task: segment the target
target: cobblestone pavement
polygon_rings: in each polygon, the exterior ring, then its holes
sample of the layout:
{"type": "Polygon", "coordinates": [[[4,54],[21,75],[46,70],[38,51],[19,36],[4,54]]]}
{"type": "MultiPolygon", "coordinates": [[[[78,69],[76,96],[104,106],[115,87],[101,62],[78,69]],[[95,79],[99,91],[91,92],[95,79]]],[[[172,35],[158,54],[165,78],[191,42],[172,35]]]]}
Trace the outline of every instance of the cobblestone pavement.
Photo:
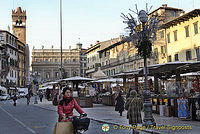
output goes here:
{"type": "MultiPolygon", "coordinates": [[[[26,105],[26,99],[20,99],[16,101],[18,102],[16,107],[13,106],[13,102],[12,100],[4,101],[0,101],[0,118],[1,116],[0,124],[0,134],[14,134],[12,133],[19,134],[52,134],[54,126],[57,121],[58,116],[56,112],[52,110],[46,109],[39,107],[34,104],[33,105],[33,100],[29,106],[26,105]]],[[[109,124],[110,128],[109,130],[105,132],[102,130],[102,126],[104,123],[102,122],[91,120],[90,124],[89,129],[88,131],[84,132],[84,134],[122,134],[122,133],[126,134],[130,134],[133,132],[128,128],[126,128],[118,126],[111,124],[109,124]]],[[[40,101],[38,105],[42,104],[40,103],[40,101]]]]}
{"type": "MultiPolygon", "coordinates": [[[[167,133],[179,133],[184,134],[182,133],[192,134],[199,133],[200,127],[200,122],[196,121],[184,120],[182,120],[176,117],[169,117],[161,116],[157,114],[153,114],[156,124],[157,122],[157,127],[155,127],[151,129],[144,129],[148,131],[148,132],[167,133]]],[[[128,124],[128,120],[126,118],[126,111],[123,112],[123,116],[120,116],[114,109],[114,107],[110,106],[105,106],[101,104],[94,104],[94,107],[92,108],[83,108],[83,109],[88,115],[88,117],[93,119],[96,120],[105,122],[115,124],[126,126],[131,126],[128,124]]],[[[36,106],[39,106],[45,109],[50,109],[48,110],[56,111],[57,109],[57,107],[52,105],[51,101],[44,100],[43,103],[40,103],[36,106]]],[[[142,129],[144,128],[138,127],[138,129],[142,129]]],[[[142,112],[142,116],[143,118],[143,114],[142,112]]]]}

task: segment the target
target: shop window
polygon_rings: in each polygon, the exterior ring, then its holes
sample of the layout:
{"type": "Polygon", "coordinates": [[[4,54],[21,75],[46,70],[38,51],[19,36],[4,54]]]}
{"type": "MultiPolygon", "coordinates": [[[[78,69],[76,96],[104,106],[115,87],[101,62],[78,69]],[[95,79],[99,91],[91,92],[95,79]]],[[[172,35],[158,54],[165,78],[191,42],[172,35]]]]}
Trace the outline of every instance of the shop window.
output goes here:
{"type": "Polygon", "coordinates": [[[175,57],[175,61],[179,61],[178,56],[178,54],[174,54],[176,55],[173,57],[175,57]]]}
{"type": "Polygon", "coordinates": [[[191,54],[191,50],[187,50],[186,53],[186,59],[187,61],[192,59],[191,54]]]}
{"type": "Polygon", "coordinates": [[[167,36],[167,43],[170,43],[170,33],[168,33],[167,36]]]}
{"type": "Polygon", "coordinates": [[[160,33],[160,37],[163,38],[164,38],[164,31],[161,31],[160,33]]]}
{"type": "Polygon", "coordinates": [[[194,34],[198,34],[198,22],[196,22],[192,25],[194,25],[194,34]]]}
{"type": "Polygon", "coordinates": [[[185,33],[186,37],[189,37],[189,26],[186,26],[185,29],[185,33]]]}
{"type": "Polygon", "coordinates": [[[178,30],[174,31],[174,41],[177,41],[177,31],[178,30]]]}
{"type": "Polygon", "coordinates": [[[200,61],[200,47],[196,48],[196,51],[197,61],[200,61]]]}
{"type": "Polygon", "coordinates": [[[161,46],[161,52],[162,54],[165,53],[164,48],[164,46],[161,46]]]}
{"type": "Polygon", "coordinates": [[[172,55],[168,56],[168,62],[172,62],[172,60],[171,56],[172,55]]]}

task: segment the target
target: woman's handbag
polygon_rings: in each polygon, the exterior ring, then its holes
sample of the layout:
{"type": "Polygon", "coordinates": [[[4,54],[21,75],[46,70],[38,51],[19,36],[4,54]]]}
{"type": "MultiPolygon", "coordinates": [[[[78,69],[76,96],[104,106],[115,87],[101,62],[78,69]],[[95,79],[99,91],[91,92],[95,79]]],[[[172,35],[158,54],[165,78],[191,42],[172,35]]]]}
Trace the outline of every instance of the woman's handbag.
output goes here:
{"type": "Polygon", "coordinates": [[[57,122],[55,125],[53,134],[74,134],[73,126],[72,122],[57,122]]]}

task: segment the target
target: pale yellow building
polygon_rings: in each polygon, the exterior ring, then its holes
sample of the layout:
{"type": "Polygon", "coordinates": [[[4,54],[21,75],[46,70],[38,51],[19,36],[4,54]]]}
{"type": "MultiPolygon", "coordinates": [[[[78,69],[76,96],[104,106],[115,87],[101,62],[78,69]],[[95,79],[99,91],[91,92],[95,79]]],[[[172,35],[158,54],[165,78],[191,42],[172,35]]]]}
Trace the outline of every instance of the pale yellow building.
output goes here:
{"type": "Polygon", "coordinates": [[[167,51],[167,62],[180,61],[189,61],[193,62],[198,61],[200,60],[200,54],[199,50],[200,46],[200,21],[200,9],[196,9],[183,15],[175,19],[164,24],[164,28],[166,29],[166,33],[167,51]]]}
{"type": "Polygon", "coordinates": [[[87,58],[87,64],[86,75],[90,77],[92,77],[95,71],[96,73],[97,69],[97,68],[101,66],[100,63],[100,59],[98,51],[100,50],[100,43],[98,40],[95,45],[92,46],[91,44],[91,47],[89,49],[88,48],[86,52],[87,58]]]}
{"type": "Polygon", "coordinates": [[[18,60],[19,64],[18,77],[18,85],[19,87],[23,87],[26,86],[27,78],[28,75],[26,75],[28,71],[26,67],[26,58],[25,60],[26,56],[25,51],[26,45],[20,41],[18,40],[17,39],[18,51],[18,60]]]}
{"type": "Polygon", "coordinates": [[[153,49],[152,49],[154,53],[155,58],[154,59],[155,64],[159,64],[166,63],[167,61],[167,45],[166,32],[166,28],[163,28],[162,25],[184,14],[184,11],[181,9],[170,7],[167,6],[167,4],[163,4],[162,6],[156,9],[150,13],[149,17],[151,17],[153,15],[158,15],[160,20],[163,20],[159,22],[159,26],[161,26],[157,32],[156,36],[156,40],[153,43],[153,49]]]}

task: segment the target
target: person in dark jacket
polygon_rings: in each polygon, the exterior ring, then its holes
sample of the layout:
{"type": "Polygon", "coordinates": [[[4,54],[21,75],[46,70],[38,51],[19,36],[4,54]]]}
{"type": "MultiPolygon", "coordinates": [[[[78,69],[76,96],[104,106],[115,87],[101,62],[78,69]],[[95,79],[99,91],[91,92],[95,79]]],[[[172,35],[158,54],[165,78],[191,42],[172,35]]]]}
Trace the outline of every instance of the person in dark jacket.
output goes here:
{"type": "Polygon", "coordinates": [[[16,106],[16,104],[17,98],[16,93],[13,98],[14,104],[12,105],[16,106]]]}
{"type": "Polygon", "coordinates": [[[31,95],[29,92],[26,96],[27,100],[27,105],[29,105],[30,101],[31,95]]]}
{"type": "Polygon", "coordinates": [[[43,93],[41,91],[39,95],[40,101],[41,103],[43,98],[43,93]]]}
{"type": "Polygon", "coordinates": [[[127,94],[126,95],[126,99],[128,99],[130,95],[131,90],[134,90],[130,88],[129,89],[129,90],[127,94]]]}
{"type": "Polygon", "coordinates": [[[117,111],[121,114],[119,115],[122,116],[122,112],[124,111],[124,102],[125,104],[124,99],[121,95],[121,93],[122,95],[121,90],[116,98],[115,112],[116,111],[117,111]]]}

